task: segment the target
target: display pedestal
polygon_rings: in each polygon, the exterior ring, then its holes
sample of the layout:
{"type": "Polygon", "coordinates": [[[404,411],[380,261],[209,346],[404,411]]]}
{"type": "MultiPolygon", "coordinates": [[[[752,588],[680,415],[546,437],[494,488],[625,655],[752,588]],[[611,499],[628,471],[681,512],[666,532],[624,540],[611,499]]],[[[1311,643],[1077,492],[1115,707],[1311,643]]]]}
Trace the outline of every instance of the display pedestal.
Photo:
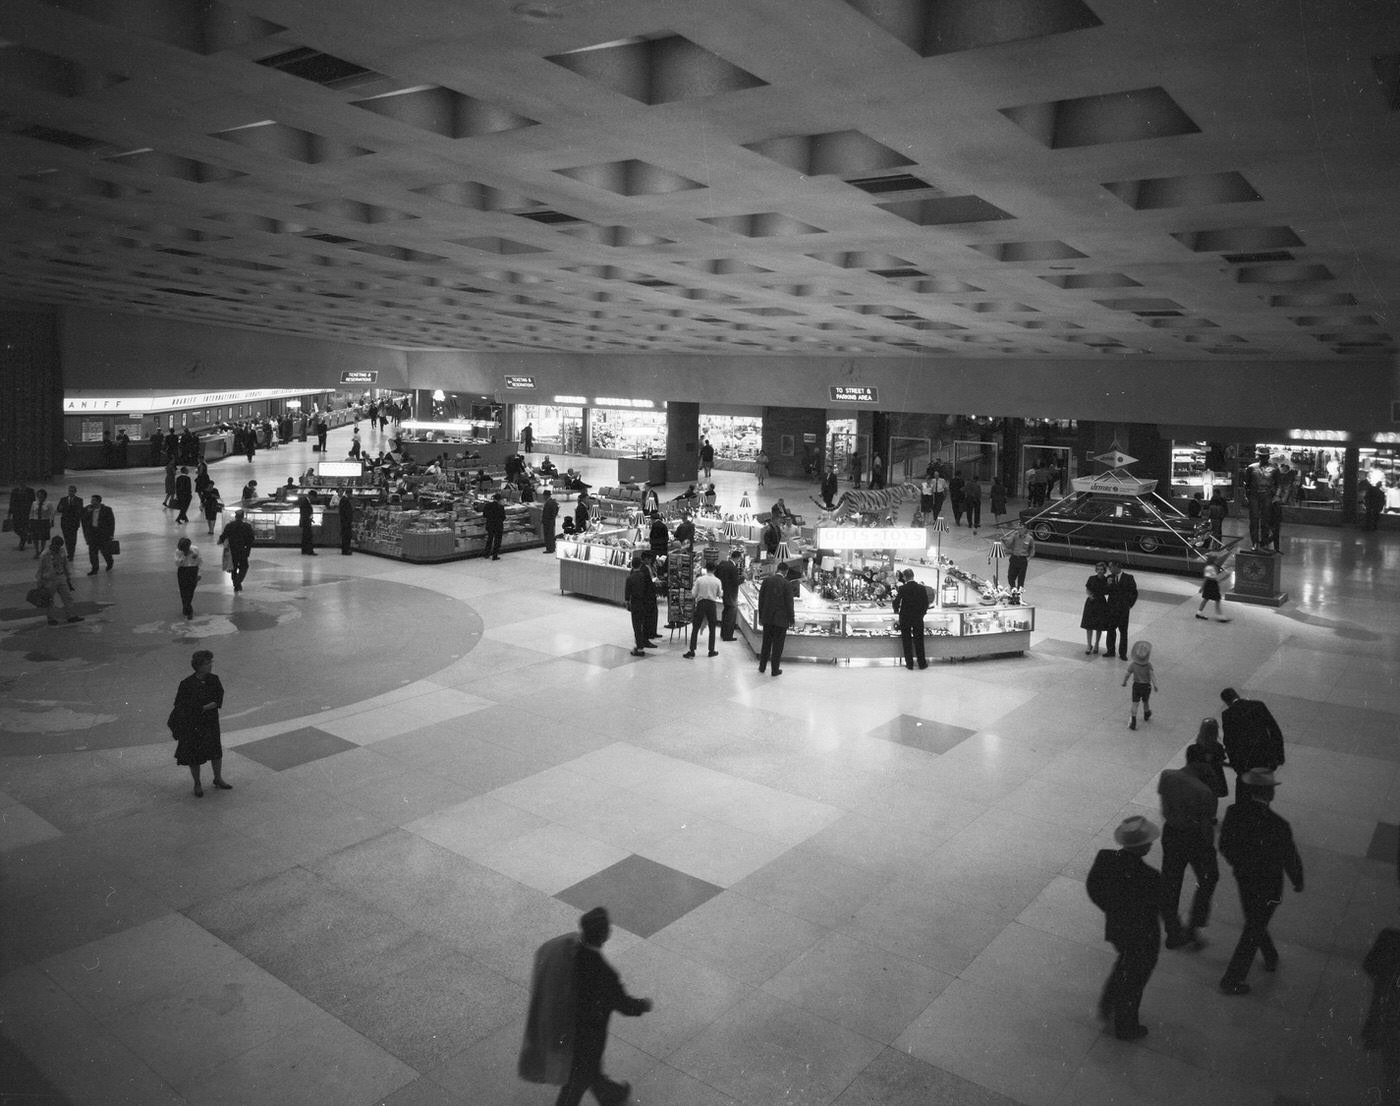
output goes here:
{"type": "Polygon", "coordinates": [[[1235,567],[1233,587],[1223,598],[1230,601],[1278,607],[1287,601],[1289,595],[1281,589],[1282,559],[1278,554],[1241,550],[1235,554],[1235,567]]]}

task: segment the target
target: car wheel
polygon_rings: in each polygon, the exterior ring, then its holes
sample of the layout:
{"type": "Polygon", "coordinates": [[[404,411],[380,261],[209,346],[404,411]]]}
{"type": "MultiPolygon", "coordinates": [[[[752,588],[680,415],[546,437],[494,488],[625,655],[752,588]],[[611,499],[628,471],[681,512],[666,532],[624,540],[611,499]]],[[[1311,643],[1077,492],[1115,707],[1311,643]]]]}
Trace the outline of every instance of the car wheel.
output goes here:
{"type": "Polygon", "coordinates": [[[1140,549],[1144,552],[1151,553],[1158,549],[1160,544],[1160,540],[1157,536],[1149,534],[1145,534],[1138,537],[1137,543],[1140,549]]]}
{"type": "Polygon", "coordinates": [[[1053,536],[1053,529],[1048,523],[1042,522],[1035,525],[1032,532],[1036,539],[1042,541],[1049,541],[1053,536]]]}

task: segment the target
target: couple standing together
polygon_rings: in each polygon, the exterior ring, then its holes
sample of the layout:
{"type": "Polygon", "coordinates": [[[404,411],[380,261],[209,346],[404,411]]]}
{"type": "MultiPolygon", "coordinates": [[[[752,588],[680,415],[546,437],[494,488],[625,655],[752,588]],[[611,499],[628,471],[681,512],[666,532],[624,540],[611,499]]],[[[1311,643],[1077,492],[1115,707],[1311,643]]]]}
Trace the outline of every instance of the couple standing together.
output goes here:
{"type": "Polygon", "coordinates": [[[1086,655],[1098,653],[1103,633],[1107,631],[1107,641],[1102,654],[1112,659],[1116,645],[1118,658],[1126,661],[1128,650],[1128,628],[1130,612],[1139,597],[1135,577],[1124,571],[1119,561],[1096,563],[1095,574],[1086,581],[1086,596],[1081,623],[1086,632],[1086,655]]]}

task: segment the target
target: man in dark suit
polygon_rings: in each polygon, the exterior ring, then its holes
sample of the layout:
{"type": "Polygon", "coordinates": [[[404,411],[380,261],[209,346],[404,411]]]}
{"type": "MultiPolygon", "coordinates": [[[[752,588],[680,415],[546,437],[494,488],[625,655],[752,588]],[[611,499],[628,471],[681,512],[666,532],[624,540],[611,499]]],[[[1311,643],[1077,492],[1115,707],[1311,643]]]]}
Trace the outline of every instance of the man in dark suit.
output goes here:
{"type": "Polygon", "coordinates": [[[838,490],[838,479],[834,468],[829,468],[821,484],[821,497],[823,502],[828,509],[833,508],[838,490]]]}
{"type": "Polygon", "coordinates": [[[617,971],[602,957],[600,949],[610,936],[610,920],[605,909],[597,907],[582,915],[580,922],[582,941],[577,950],[574,963],[575,1009],[573,1055],[568,1080],[560,1090],[554,1106],[578,1106],[586,1091],[591,1091],[600,1106],[621,1106],[630,1098],[631,1084],[614,1082],[602,1073],[602,1060],[607,1041],[609,1018],[614,1011],[629,1017],[636,1017],[653,1010],[652,1000],[628,995],[622,985],[617,971]]]}
{"type": "Polygon", "coordinates": [[[656,605],[656,590],[655,581],[642,555],[634,554],[629,574],[624,584],[624,604],[629,612],[634,636],[634,648],[630,655],[638,657],[645,656],[644,649],[652,647],[648,634],[648,611],[656,605]]]}
{"type": "Polygon", "coordinates": [[[21,480],[11,491],[9,513],[13,529],[19,540],[18,549],[26,549],[30,513],[37,496],[36,491],[25,481],[21,480]]]}
{"type": "Polygon", "coordinates": [[[188,510],[193,498],[193,486],[187,467],[181,467],[175,479],[174,488],[175,499],[178,510],[176,522],[182,524],[188,522],[188,510]]]}
{"type": "Polygon", "coordinates": [[[484,555],[493,560],[498,560],[502,541],[506,514],[502,494],[496,493],[482,507],[486,541],[484,555]]]}
{"type": "Polygon", "coordinates": [[[1111,1022],[1115,1035],[1122,1040],[1138,1040],[1149,1032],[1139,1021],[1139,1004],[1158,957],[1161,939],[1161,880],[1158,871],[1143,861],[1160,831],[1147,819],[1137,815],[1124,820],[1113,834],[1120,849],[1099,851],[1085,882],[1089,898],[1105,913],[1105,937],[1119,954],[1104,986],[1098,1007],[1100,1018],[1111,1022]]]}
{"type": "Polygon", "coordinates": [[[719,563],[715,569],[715,575],[720,579],[722,594],[722,606],[720,630],[722,641],[735,641],[737,618],[737,598],[742,578],[741,565],[743,552],[738,549],[731,551],[730,558],[719,563]]]}
{"type": "Polygon", "coordinates": [[[105,558],[106,568],[109,572],[115,566],[110,547],[115,535],[115,521],[112,509],[104,505],[101,496],[94,494],[91,498],[88,507],[84,509],[81,523],[84,539],[87,544],[91,567],[89,575],[97,574],[99,557],[105,558]]]}
{"type": "Polygon", "coordinates": [[[353,497],[346,491],[341,494],[338,506],[339,536],[342,555],[352,555],[354,504],[353,497]]]}
{"type": "Polygon", "coordinates": [[[1229,808],[1221,826],[1219,850],[1233,869],[1240,895],[1245,925],[1219,986],[1226,995],[1245,995],[1251,990],[1244,981],[1257,951],[1262,953],[1266,972],[1276,971],[1280,959],[1267,927],[1282,897],[1284,875],[1288,876],[1296,893],[1303,892],[1303,868],[1288,822],[1269,809],[1277,784],[1271,770],[1259,768],[1245,772],[1240,779],[1246,795],[1229,808]]]}
{"type": "Polygon", "coordinates": [[[550,486],[545,485],[543,490],[542,511],[542,532],[544,544],[544,554],[555,553],[556,531],[557,518],[559,511],[559,502],[553,498],[550,486]]]}
{"type": "Polygon", "coordinates": [[[758,617],[763,633],[758,670],[763,674],[771,660],[772,674],[775,678],[781,674],[781,661],[787,630],[795,620],[794,598],[788,572],[784,566],[778,566],[773,573],[764,579],[759,589],[758,604],[758,617]]]}
{"type": "Polygon", "coordinates": [[[299,512],[299,518],[301,545],[301,554],[315,556],[313,529],[313,504],[304,490],[296,498],[295,503],[299,512]]]}
{"type": "Polygon", "coordinates": [[[1128,629],[1130,610],[1137,601],[1138,593],[1135,578],[1130,574],[1123,571],[1121,562],[1110,560],[1107,599],[1109,620],[1104,657],[1112,658],[1115,652],[1115,639],[1117,639],[1117,654],[1120,660],[1126,660],[1128,649],[1128,629]]]}
{"type": "Polygon", "coordinates": [[[70,485],[66,496],[59,500],[56,510],[66,549],[67,559],[70,563],[74,559],[78,532],[81,528],[84,509],[82,498],[78,495],[76,486],[70,485]]]}
{"type": "Polygon", "coordinates": [[[1243,774],[1255,768],[1276,769],[1285,763],[1283,739],[1280,727],[1263,701],[1242,699],[1234,688],[1226,688],[1220,694],[1225,707],[1221,714],[1222,741],[1231,767],[1236,772],[1236,802],[1241,801],[1243,786],[1241,782],[1243,774]]]}
{"type": "Polygon", "coordinates": [[[906,668],[913,671],[916,656],[919,670],[928,668],[925,653],[925,616],[929,606],[927,590],[924,585],[915,581],[913,571],[907,569],[902,572],[902,582],[896,592],[893,601],[893,609],[897,615],[906,668]]]}

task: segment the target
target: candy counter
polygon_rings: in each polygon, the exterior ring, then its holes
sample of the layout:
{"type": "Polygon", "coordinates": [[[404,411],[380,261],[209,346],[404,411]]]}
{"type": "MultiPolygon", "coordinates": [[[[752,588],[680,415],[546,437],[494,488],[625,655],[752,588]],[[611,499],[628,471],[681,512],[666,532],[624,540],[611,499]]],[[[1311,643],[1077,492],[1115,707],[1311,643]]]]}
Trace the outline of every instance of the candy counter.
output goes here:
{"type": "MultiPolygon", "coordinates": [[[[897,617],[888,603],[838,603],[820,598],[804,582],[795,604],[795,625],[788,630],[783,661],[805,661],[863,667],[903,665],[897,617]]],[[[962,606],[930,607],[925,619],[925,651],[929,660],[958,660],[1019,654],[1028,650],[1036,612],[1031,606],[962,606]]],[[[755,653],[761,648],[762,630],[757,617],[757,582],[744,582],[739,592],[739,629],[755,653]]]]}
{"type": "MultiPolygon", "coordinates": [[[[355,522],[355,546],[357,550],[416,563],[436,563],[482,555],[485,547],[485,529],[480,513],[461,505],[454,510],[428,510],[406,509],[398,505],[384,505],[357,511],[355,522]]],[[[537,504],[507,505],[501,552],[541,545],[541,513],[537,504]]]]}

